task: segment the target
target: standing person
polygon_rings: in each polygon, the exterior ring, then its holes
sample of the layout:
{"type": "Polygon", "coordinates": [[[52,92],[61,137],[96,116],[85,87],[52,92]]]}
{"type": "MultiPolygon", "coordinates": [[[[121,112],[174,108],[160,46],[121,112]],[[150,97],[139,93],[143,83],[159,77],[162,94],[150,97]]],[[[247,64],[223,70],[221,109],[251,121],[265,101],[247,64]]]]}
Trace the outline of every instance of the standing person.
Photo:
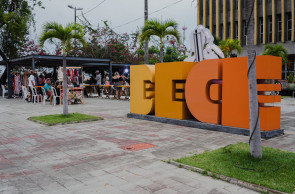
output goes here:
{"type": "Polygon", "coordinates": [[[121,88],[117,86],[121,86],[121,83],[122,79],[119,73],[117,72],[115,72],[113,78],[114,87],[116,91],[116,99],[119,100],[120,96],[119,98],[119,93],[121,88]]]}
{"type": "Polygon", "coordinates": [[[100,89],[101,81],[102,77],[100,72],[99,71],[98,69],[95,73],[96,73],[96,78],[95,76],[96,82],[96,84],[99,86],[97,88],[98,96],[100,96],[100,89]]]}
{"type": "MultiPolygon", "coordinates": [[[[120,80],[121,86],[124,86],[126,85],[126,82],[127,78],[124,73],[120,76],[120,80]]],[[[120,91],[120,96],[123,96],[124,92],[125,94],[125,89],[126,88],[122,87],[120,91]]]]}
{"type": "Polygon", "coordinates": [[[58,96],[59,96],[58,98],[57,96],[56,99],[56,103],[57,105],[60,104],[60,92],[61,87],[62,89],[62,84],[61,86],[60,81],[56,81],[55,83],[55,87],[57,95],[58,96]]]}
{"type": "Polygon", "coordinates": [[[32,97],[33,93],[32,88],[35,87],[36,82],[35,84],[35,82],[34,71],[32,70],[28,79],[29,83],[29,91],[30,93],[29,98],[31,102],[33,102],[32,99],[32,97]]]}
{"type": "Polygon", "coordinates": [[[51,80],[52,79],[48,78],[44,81],[46,82],[44,86],[45,91],[47,96],[50,97],[50,103],[52,106],[52,102],[53,94],[52,89],[50,83],[51,85],[51,80]]]}

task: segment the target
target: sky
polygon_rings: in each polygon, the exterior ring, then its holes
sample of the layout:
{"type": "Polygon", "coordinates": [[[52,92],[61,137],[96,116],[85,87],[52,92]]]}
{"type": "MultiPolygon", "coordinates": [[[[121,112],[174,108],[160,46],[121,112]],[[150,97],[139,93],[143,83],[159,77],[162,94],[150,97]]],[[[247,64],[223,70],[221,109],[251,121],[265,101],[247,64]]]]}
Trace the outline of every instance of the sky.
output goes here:
{"type": "MultiPolygon", "coordinates": [[[[110,22],[111,25],[117,33],[130,33],[134,32],[143,26],[144,22],[144,0],[42,0],[45,9],[37,8],[35,9],[36,31],[31,31],[31,39],[37,40],[42,31],[42,25],[46,22],[50,22],[54,21],[63,24],[67,24],[74,21],[74,10],[69,8],[68,5],[72,5],[74,7],[78,7],[83,8],[84,15],[93,26],[99,25],[102,26],[102,21],[106,20],[110,22]],[[139,18],[141,18],[134,22],[127,24],[126,23],[139,18]],[[93,11],[87,12],[92,9],[93,11]]],[[[190,47],[188,38],[191,31],[197,27],[197,14],[196,1],[190,0],[149,0],[149,14],[158,10],[161,10],[157,12],[149,15],[149,19],[155,18],[164,20],[169,19],[174,19],[179,25],[179,32],[183,33],[182,27],[185,25],[187,27],[185,44],[188,48],[190,47]]],[[[77,16],[81,15],[81,11],[77,11],[77,16]]],[[[45,46],[52,51],[49,45],[45,46]]]]}

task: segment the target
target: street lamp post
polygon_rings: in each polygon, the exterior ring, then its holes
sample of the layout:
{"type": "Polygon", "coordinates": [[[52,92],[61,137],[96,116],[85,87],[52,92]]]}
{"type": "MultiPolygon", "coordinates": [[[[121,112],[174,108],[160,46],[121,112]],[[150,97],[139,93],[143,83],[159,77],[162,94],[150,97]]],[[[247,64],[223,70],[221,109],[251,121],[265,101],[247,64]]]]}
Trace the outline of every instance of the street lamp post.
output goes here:
{"type": "Polygon", "coordinates": [[[83,8],[81,8],[73,7],[72,5],[68,5],[69,8],[74,9],[74,21],[76,25],[76,18],[77,18],[76,14],[77,10],[83,10],[83,8]]]}
{"type": "MultiPolygon", "coordinates": [[[[76,14],[77,10],[83,10],[83,8],[81,8],[73,7],[72,5],[68,5],[69,8],[74,9],[74,24],[78,23],[76,21],[77,15],[76,14]]],[[[76,48],[76,40],[74,40],[74,45],[76,48]]]]}
{"type": "MultiPolygon", "coordinates": [[[[147,64],[149,63],[149,58],[148,47],[148,43],[147,39],[144,43],[144,63],[147,64]]],[[[148,0],[145,0],[144,7],[144,23],[145,21],[144,26],[148,20],[148,0]]]]}

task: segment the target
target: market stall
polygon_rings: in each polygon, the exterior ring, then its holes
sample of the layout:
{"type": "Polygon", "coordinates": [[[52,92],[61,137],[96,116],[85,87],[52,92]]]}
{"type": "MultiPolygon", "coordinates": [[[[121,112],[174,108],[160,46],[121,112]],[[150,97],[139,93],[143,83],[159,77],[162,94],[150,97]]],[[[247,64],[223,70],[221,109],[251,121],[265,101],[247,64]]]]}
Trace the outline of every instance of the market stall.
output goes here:
{"type": "MultiPolygon", "coordinates": [[[[83,76],[82,67],[66,67],[67,83],[67,95],[68,103],[71,104],[77,104],[79,103],[84,104],[84,100],[83,81],[83,76]]],[[[59,67],[58,73],[58,77],[59,85],[63,85],[63,67],[59,67]]],[[[61,96],[60,100],[60,104],[62,104],[63,100],[63,88],[60,88],[60,96],[61,96]]]]}

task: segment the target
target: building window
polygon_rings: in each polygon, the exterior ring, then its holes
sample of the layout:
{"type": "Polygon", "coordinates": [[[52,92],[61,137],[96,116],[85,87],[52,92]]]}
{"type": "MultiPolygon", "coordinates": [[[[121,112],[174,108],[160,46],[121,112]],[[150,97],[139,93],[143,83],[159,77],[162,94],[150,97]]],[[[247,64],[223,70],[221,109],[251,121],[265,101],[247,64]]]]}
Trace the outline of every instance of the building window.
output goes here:
{"type": "Polygon", "coordinates": [[[239,0],[234,0],[234,9],[237,10],[238,10],[239,4],[239,0]]]}
{"type": "Polygon", "coordinates": [[[259,39],[260,43],[263,43],[263,32],[264,34],[263,29],[264,31],[263,24],[263,17],[260,17],[259,20],[259,39]]]}
{"type": "Polygon", "coordinates": [[[234,31],[235,29],[234,37],[235,39],[239,39],[239,26],[238,21],[235,21],[234,24],[234,31]]]}
{"type": "Polygon", "coordinates": [[[263,0],[258,0],[258,5],[262,5],[263,0]]]}
{"type": "Polygon", "coordinates": [[[293,40],[292,39],[292,17],[291,13],[286,13],[287,25],[287,41],[293,40]]]}
{"type": "Polygon", "coordinates": [[[226,37],[229,38],[230,38],[230,34],[231,30],[230,28],[231,26],[229,21],[226,26],[226,34],[227,32],[226,37]]]}
{"type": "Polygon", "coordinates": [[[268,42],[272,42],[273,41],[272,38],[272,32],[273,34],[272,29],[272,16],[268,16],[268,42]]]}
{"type": "Polygon", "coordinates": [[[219,34],[221,39],[223,39],[223,35],[224,29],[223,28],[223,24],[220,24],[219,34]]]}
{"type": "Polygon", "coordinates": [[[282,41],[282,18],[281,14],[277,14],[277,41],[280,42],[282,41]]]}
{"type": "Polygon", "coordinates": [[[209,10],[210,5],[211,4],[207,2],[206,5],[206,15],[209,15],[210,13],[210,8],[209,10]]]}
{"type": "Polygon", "coordinates": [[[272,3],[272,0],[267,0],[267,3],[272,3]]]}
{"type": "Polygon", "coordinates": [[[242,27],[243,28],[242,35],[242,44],[245,45],[247,44],[247,35],[246,37],[247,29],[247,24],[246,20],[243,20],[242,27]]]}
{"type": "Polygon", "coordinates": [[[223,0],[219,0],[219,8],[221,14],[223,11],[223,0]]]}
{"type": "Polygon", "coordinates": [[[216,36],[216,25],[213,25],[213,29],[212,33],[214,33],[211,35],[216,36]]]}
{"type": "Polygon", "coordinates": [[[294,76],[294,68],[295,66],[294,65],[295,61],[293,60],[295,60],[293,55],[289,56],[291,57],[288,57],[287,69],[288,73],[293,73],[294,76]]]}
{"type": "Polygon", "coordinates": [[[230,0],[227,0],[226,3],[226,10],[229,11],[230,11],[230,0]]]}
{"type": "Polygon", "coordinates": [[[201,0],[199,5],[200,9],[199,8],[200,12],[200,15],[202,18],[203,14],[203,1],[201,0]]]}
{"type": "Polygon", "coordinates": [[[241,7],[244,8],[246,7],[246,3],[245,5],[246,1],[247,0],[241,0],[241,7]]]}

